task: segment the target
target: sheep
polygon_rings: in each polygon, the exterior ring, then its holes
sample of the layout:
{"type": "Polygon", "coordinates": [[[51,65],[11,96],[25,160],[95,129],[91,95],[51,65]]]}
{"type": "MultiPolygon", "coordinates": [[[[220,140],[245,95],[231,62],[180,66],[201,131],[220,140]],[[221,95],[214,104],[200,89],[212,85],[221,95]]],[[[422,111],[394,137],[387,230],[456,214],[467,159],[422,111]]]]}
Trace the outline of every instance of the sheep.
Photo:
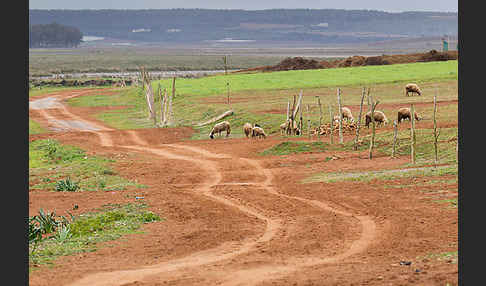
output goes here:
{"type": "Polygon", "coordinates": [[[245,123],[243,127],[244,132],[247,138],[249,138],[250,135],[252,131],[252,127],[251,123],[245,123]]]}
{"type": "Polygon", "coordinates": [[[261,137],[266,138],[266,135],[263,129],[263,128],[256,126],[254,128],[253,126],[252,133],[252,137],[256,137],[261,138],[261,137]]]}
{"type": "MultiPolygon", "coordinates": [[[[411,118],[411,113],[410,108],[409,108],[403,107],[405,108],[400,108],[398,111],[397,123],[400,124],[402,120],[408,119],[410,122],[411,118]]],[[[417,112],[414,112],[414,119],[418,121],[422,119],[418,116],[417,112]]]]}
{"type": "Polygon", "coordinates": [[[228,121],[224,121],[215,125],[208,136],[212,139],[214,139],[214,134],[217,133],[219,134],[220,137],[222,131],[226,131],[227,132],[226,137],[228,137],[229,136],[231,132],[230,124],[228,121]]]}
{"type": "Polygon", "coordinates": [[[416,93],[420,96],[422,95],[422,91],[420,89],[417,84],[411,83],[410,83],[405,86],[405,95],[408,96],[409,96],[409,92],[413,93],[412,94],[416,93]]]}
{"type": "MultiPolygon", "coordinates": [[[[281,134],[285,134],[286,131],[289,124],[289,120],[288,120],[280,125],[280,130],[281,134]]],[[[296,135],[300,135],[300,128],[297,127],[297,123],[294,121],[292,125],[293,125],[293,129],[296,135]]]]}
{"type": "MultiPolygon", "coordinates": [[[[378,123],[378,125],[384,124],[385,125],[389,124],[388,123],[388,120],[384,113],[381,111],[376,110],[375,112],[374,110],[374,121],[378,123]]],[[[371,111],[370,111],[365,114],[366,119],[365,126],[367,126],[369,129],[369,124],[371,121],[371,111]]]]}
{"type": "Polygon", "coordinates": [[[342,112],[343,119],[345,119],[350,122],[354,122],[354,118],[350,109],[346,107],[343,107],[341,108],[342,112]]]}

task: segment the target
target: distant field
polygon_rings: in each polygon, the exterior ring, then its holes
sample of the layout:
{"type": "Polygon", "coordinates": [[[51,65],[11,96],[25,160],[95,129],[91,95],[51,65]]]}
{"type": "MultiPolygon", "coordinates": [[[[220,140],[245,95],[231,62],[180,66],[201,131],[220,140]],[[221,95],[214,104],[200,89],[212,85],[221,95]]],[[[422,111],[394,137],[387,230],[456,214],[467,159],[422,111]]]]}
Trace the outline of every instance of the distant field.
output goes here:
{"type": "MultiPolygon", "coordinates": [[[[222,57],[225,54],[205,54],[201,51],[194,50],[194,51],[167,52],[162,49],[155,50],[151,49],[112,49],[100,48],[98,49],[33,49],[29,50],[29,72],[30,76],[37,76],[64,73],[93,72],[100,72],[139,71],[139,67],[143,66],[148,70],[159,71],[192,70],[219,70],[224,69],[224,65],[222,57]]],[[[229,54],[228,65],[228,69],[243,69],[266,65],[273,65],[281,61],[285,57],[279,56],[271,56],[233,55],[229,54]]]]}

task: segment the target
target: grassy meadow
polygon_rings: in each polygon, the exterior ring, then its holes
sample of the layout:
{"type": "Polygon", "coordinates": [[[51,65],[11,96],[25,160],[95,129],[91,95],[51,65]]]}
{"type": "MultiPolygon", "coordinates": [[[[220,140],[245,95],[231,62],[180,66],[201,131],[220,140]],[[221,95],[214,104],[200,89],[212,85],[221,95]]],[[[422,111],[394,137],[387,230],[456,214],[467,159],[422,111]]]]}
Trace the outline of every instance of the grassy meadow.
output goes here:
{"type": "MultiPolygon", "coordinates": [[[[258,123],[270,134],[278,132],[278,127],[285,119],[287,102],[303,90],[303,113],[304,119],[310,118],[313,127],[318,126],[319,112],[316,96],[321,98],[323,113],[322,123],[329,122],[329,104],[336,112],[337,108],[337,87],[341,89],[342,105],[359,106],[363,87],[369,88],[371,97],[381,102],[376,109],[384,111],[390,119],[395,119],[396,109],[386,105],[402,103],[406,106],[416,102],[416,111],[431,119],[433,98],[436,94],[439,102],[457,100],[458,79],[457,61],[438,62],[356,67],[331,69],[286,71],[266,73],[234,74],[211,76],[196,79],[182,78],[176,79],[176,90],[173,105],[175,126],[192,126],[197,130],[192,139],[206,138],[212,126],[194,127],[197,123],[205,121],[230,109],[234,109],[234,115],[226,118],[234,127],[232,137],[243,137],[242,130],[236,126],[242,126],[245,122],[258,123]],[[412,81],[418,83],[423,91],[423,96],[415,96],[405,97],[403,85],[412,81]],[[230,86],[230,105],[227,104],[227,81],[230,86]],[[425,102],[429,105],[418,105],[425,102]]],[[[116,128],[128,129],[153,127],[153,123],[149,121],[144,92],[138,86],[121,89],[117,95],[93,95],[70,99],[69,103],[75,106],[122,106],[126,108],[99,113],[97,118],[116,128]]],[[[159,87],[172,94],[172,79],[152,81],[152,87],[156,96],[157,118],[160,113],[160,101],[157,95],[159,87]]],[[[448,105],[439,108],[438,121],[448,121],[457,119],[457,105],[448,105]]]]}

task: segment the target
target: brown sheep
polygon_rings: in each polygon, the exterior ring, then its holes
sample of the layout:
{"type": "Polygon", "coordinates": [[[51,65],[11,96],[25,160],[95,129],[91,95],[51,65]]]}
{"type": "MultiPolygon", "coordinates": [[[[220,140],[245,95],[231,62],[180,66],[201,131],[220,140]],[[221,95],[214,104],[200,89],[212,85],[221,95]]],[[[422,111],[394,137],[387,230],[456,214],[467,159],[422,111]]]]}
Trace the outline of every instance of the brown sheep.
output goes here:
{"type": "Polygon", "coordinates": [[[244,132],[247,138],[249,138],[250,135],[252,131],[252,125],[249,123],[245,123],[243,127],[244,132]]]}
{"type": "MultiPolygon", "coordinates": [[[[400,108],[398,111],[397,123],[400,124],[402,120],[408,119],[410,122],[411,118],[411,113],[410,108],[400,108]]],[[[414,112],[414,119],[418,121],[422,119],[418,116],[417,112],[414,112]]]]}
{"type": "Polygon", "coordinates": [[[266,135],[263,129],[263,128],[256,126],[254,128],[253,126],[252,133],[252,137],[256,137],[261,138],[261,137],[266,138],[266,135]]]}
{"type": "MultiPolygon", "coordinates": [[[[388,120],[384,113],[381,111],[376,110],[374,113],[374,121],[377,122],[377,125],[381,125],[382,124],[386,125],[388,124],[388,120]]],[[[366,113],[365,118],[366,116],[365,127],[366,125],[369,129],[369,125],[371,121],[371,111],[370,111],[366,113]]]]}
{"type": "Polygon", "coordinates": [[[220,137],[222,131],[226,131],[227,132],[226,137],[228,137],[229,136],[231,132],[230,124],[228,121],[224,121],[215,125],[208,136],[212,139],[214,139],[214,134],[217,133],[219,134],[220,137]]]}
{"type": "Polygon", "coordinates": [[[409,96],[410,91],[412,94],[416,93],[420,96],[422,95],[422,91],[420,89],[417,84],[411,83],[410,83],[405,86],[405,95],[408,96],[409,96]]]}

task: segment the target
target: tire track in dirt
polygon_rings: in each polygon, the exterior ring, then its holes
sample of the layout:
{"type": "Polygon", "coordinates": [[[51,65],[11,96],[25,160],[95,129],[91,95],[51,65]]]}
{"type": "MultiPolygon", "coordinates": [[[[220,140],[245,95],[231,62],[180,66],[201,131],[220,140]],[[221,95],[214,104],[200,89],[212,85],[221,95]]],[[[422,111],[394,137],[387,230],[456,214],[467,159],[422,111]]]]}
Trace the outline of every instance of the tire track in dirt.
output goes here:
{"type": "MultiPolygon", "coordinates": [[[[376,226],[369,216],[356,216],[351,213],[333,208],[324,202],[286,195],[278,192],[272,185],[273,175],[270,170],[262,167],[258,161],[245,158],[234,158],[230,155],[213,153],[203,149],[191,146],[175,144],[166,144],[156,148],[151,147],[133,131],[126,131],[135,145],[117,146],[137,151],[152,154],[175,160],[183,160],[195,163],[208,174],[208,180],[196,188],[203,195],[223,204],[237,209],[248,215],[256,217],[266,223],[266,230],[258,237],[247,238],[239,242],[226,242],[215,248],[194,253],[188,256],[153,265],[130,270],[125,270],[91,274],[69,285],[119,285],[154,278],[159,274],[179,270],[185,270],[229,259],[248,252],[255,248],[259,243],[266,242],[273,238],[281,226],[281,220],[270,218],[259,212],[220,196],[213,195],[211,188],[221,183],[222,173],[217,169],[218,164],[213,160],[207,159],[236,159],[244,162],[256,169],[256,173],[264,174],[266,181],[250,183],[259,186],[270,193],[291,200],[297,200],[335,214],[357,219],[361,225],[361,233],[360,238],[352,243],[351,247],[342,253],[331,257],[318,257],[290,258],[286,260],[284,264],[266,264],[249,269],[233,271],[226,275],[232,277],[219,282],[223,285],[250,285],[288,275],[302,268],[327,263],[335,263],[365,250],[376,237],[376,226]],[[168,150],[167,147],[187,151],[198,154],[205,159],[168,150]]],[[[112,130],[101,126],[99,131],[87,130],[99,136],[101,145],[107,147],[114,146],[111,136],[104,131],[112,130]]],[[[90,122],[71,113],[62,104],[61,111],[68,117],[85,122],[90,122]]],[[[44,112],[46,119],[54,120],[56,118],[44,112]]],[[[88,131],[81,128],[71,128],[80,131],[88,131]]]]}
{"type": "MultiPolygon", "coordinates": [[[[137,145],[132,145],[118,146],[120,147],[143,152],[148,152],[160,156],[176,160],[184,160],[196,163],[202,169],[208,173],[208,180],[197,188],[201,194],[230,207],[234,207],[243,212],[266,222],[266,229],[257,239],[253,238],[248,238],[239,243],[224,243],[215,248],[195,253],[191,255],[181,258],[137,269],[100,273],[96,273],[85,277],[69,285],[75,286],[90,285],[121,285],[142,280],[147,277],[184,268],[195,267],[229,259],[248,252],[253,249],[256,245],[269,241],[276,234],[280,227],[280,220],[272,219],[250,208],[235,203],[230,200],[215,195],[211,192],[211,188],[217,185],[221,182],[222,176],[221,171],[218,170],[215,162],[207,160],[195,158],[191,156],[180,155],[165,149],[145,147],[147,144],[133,131],[126,131],[137,145]]],[[[171,144],[169,146],[182,149],[187,149],[200,154],[208,155],[213,158],[231,158],[224,155],[215,154],[198,148],[171,144]]]]}
{"type": "Polygon", "coordinates": [[[50,124],[57,127],[62,131],[66,132],[71,130],[89,132],[97,135],[99,138],[101,146],[113,147],[113,142],[110,136],[104,136],[100,131],[113,131],[113,129],[105,127],[91,121],[88,121],[68,111],[64,104],[62,102],[63,100],[83,95],[92,91],[86,91],[84,92],[76,93],[74,92],[67,95],[63,94],[56,94],[52,96],[39,99],[31,100],[29,103],[29,108],[38,110],[41,116],[50,124]],[[54,116],[50,114],[49,110],[59,110],[67,117],[73,120],[70,121],[58,119],[54,116]]]}

